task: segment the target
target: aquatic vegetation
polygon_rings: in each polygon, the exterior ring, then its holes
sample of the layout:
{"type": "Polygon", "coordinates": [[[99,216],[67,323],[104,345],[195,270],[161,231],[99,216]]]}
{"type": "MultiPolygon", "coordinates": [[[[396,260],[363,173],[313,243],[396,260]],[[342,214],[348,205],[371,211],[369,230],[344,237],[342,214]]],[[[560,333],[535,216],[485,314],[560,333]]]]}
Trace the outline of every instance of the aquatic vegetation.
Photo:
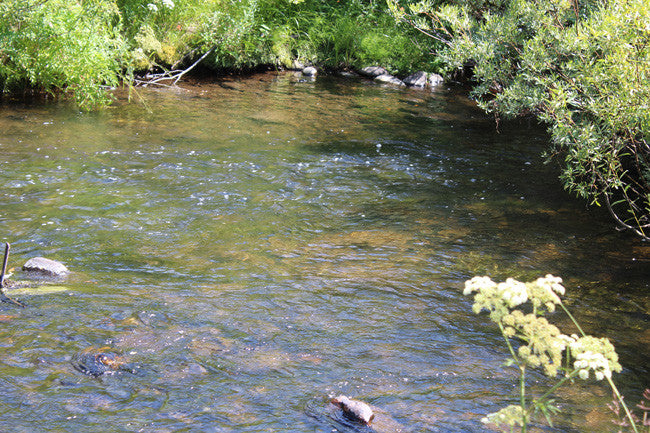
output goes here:
{"type": "Polygon", "coordinates": [[[121,371],[134,372],[135,370],[125,362],[123,358],[117,354],[111,351],[111,347],[102,347],[100,348],[90,347],[76,354],[71,361],[72,364],[75,369],[87,375],[97,377],[107,373],[113,373],[121,371]]]}
{"type": "Polygon", "coordinates": [[[474,295],[473,311],[477,314],[484,310],[488,311],[492,321],[498,325],[510,353],[509,365],[515,365],[519,370],[519,404],[510,405],[484,417],[482,422],[510,427],[511,432],[518,425],[524,433],[535,415],[541,413],[552,426],[551,414],[558,411],[549,397],[560,386],[577,378],[587,380],[593,375],[597,381],[606,379],[615,395],[617,404],[623,408],[633,430],[638,432],[635,422],[612,379],[612,373],[622,371],[614,347],[607,338],[598,338],[585,334],[562,302],[561,297],[566,292],[561,279],[550,274],[526,284],[509,277],[505,282],[497,283],[486,277],[475,277],[465,282],[464,295],[474,295]],[[540,397],[532,398],[527,395],[526,384],[526,370],[530,369],[541,369],[547,377],[556,378],[560,372],[564,376],[540,397]],[[543,316],[548,312],[554,312],[557,306],[565,312],[581,334],[565,335],[543,316]]]}

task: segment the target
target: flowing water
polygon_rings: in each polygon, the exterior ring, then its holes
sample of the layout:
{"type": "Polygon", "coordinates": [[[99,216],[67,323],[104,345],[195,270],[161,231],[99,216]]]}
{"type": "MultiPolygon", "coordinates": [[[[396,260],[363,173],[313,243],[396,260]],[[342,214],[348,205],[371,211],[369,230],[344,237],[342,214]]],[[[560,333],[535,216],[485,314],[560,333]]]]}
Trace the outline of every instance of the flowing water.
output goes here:
{"type": "MultiPolygon", "coordinates": [[[[462,295],[463,282],[475,275],[530,280],[550,272],[565,278],[568,304],[588,333],[613,339],[626,369],[615,378],[630,402],[637,403],[648,380],[650,245],[612,230],[609,216],[597,209],[590,211],[560,189],[556,165],[545,165],[540,155],[549,141],[542,128],[524,123],[495,124],[464,97],[465,89],[442,89],[433,93],[385,88],[369,82],[328,77],[306,82],[291,75],[269,74],[196,83],[181,89],[140,89],[129,104],[123,94],[114,106],[99,113],[80,113],[64,103],[15,104],[7,102],[0,108],[0,240],[11,242],[12,279],[22,278],[20,267],[29,257],[42,256],[62,261],[72,270],[61,293],[16,295],[27,307],[0,304],[0,418],[3,432],[180,432],[316,432],[351,431],[327,407],[328,397],[345,393],[380,408],[376,431],[435,432],[489,432],[479,418],[514,401],[517,375],[502,364],[508,354],[499,333],[486,316],[471,313],[471,299],[462,295]],[[136,369],[95,378],[76,371],[72,361],[77,353],[106,346],[136,369]]],[[[586,382],[560,390],[556,398],[564,412],[550,431],[612,431],[607,384],[586,382]]],[[[542,375],[531,375],[530,385],[541,389],[548,383],[542,375]]],[[[559,314],[552,319],[570,333],[568,321],[559,314]]]]}

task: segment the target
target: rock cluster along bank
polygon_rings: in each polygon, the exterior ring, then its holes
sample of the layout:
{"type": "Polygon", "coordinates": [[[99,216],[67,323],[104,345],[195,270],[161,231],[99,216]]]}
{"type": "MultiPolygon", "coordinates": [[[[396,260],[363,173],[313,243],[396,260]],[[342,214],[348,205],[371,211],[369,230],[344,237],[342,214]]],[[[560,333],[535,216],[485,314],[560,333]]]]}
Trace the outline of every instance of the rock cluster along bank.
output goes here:
{"type": "MultiPolygon", "coordinates": [[[[425,87],[434,88],[442,84],[445,80],[441,75],[433,73],[428,73],[424,71],[419,71],[412,74],[403,79],[403,80],[391,74],[384,68],[380,66],[369,66],[357,71],[360,75],[374,80],[379,83],[392,85],[400,87],[408,87],[424,89],[425,87]]],[[[317,75],[318,71],[314,66],[308,66],[301,70],[303,75],[313,77],[317,75]]]]}

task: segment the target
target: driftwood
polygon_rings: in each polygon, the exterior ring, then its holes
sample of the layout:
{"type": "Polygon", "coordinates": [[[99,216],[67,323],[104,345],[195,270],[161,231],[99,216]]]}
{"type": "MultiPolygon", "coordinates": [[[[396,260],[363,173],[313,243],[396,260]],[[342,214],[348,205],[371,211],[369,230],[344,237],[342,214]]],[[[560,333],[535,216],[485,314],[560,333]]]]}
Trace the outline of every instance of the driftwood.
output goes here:
{"type": "Polygon", "coordinates": [[[216,46],[213,47],[205,53],[197,60],[186,69],[174,69],[160,73],[154,74],[148,74],[144,77],[134,79],[135,86],[141,86],[145,87],[149,85],[155,85],[168,87],[175,86],[181,78],[193,69],[202,61],[215,50],[216,46]],[[167,84],[170,82],[171,80],[171,84],[167,84]]]}
{"type": "Polygon", "coordinates": [[[10,244],[6,242],[5,247],[5,251],[3,260],[2,269],[0,275],[0,301],[14,304],[21,307],[24,307],[24,305],[18,301],[17,301],[6,295],[4,288],[4,282],[8,260],[10,248],[10,244]]]}

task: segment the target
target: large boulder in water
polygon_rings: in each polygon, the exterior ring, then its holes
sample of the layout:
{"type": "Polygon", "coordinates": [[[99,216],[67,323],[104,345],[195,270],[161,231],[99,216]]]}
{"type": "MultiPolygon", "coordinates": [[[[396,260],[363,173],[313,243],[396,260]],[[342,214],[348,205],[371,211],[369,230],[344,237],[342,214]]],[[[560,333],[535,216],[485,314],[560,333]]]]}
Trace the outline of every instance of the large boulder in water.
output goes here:
{"type": "Polygon", "coordinates": [[[426,86],[427,82],[427,73],[423,71],[419,71],[411,75],[410,75],[403,80],[406,85],[408,86],[421,88],[426,86]]]}
{"type": "Polygon", "coordinates": [[[48,276],[60,277],[70,273],[67,267],[61,263],[54,260],[41,257],[36,257],[28,260],[23,266],[23,271],[37,273],[48,276]]]}

